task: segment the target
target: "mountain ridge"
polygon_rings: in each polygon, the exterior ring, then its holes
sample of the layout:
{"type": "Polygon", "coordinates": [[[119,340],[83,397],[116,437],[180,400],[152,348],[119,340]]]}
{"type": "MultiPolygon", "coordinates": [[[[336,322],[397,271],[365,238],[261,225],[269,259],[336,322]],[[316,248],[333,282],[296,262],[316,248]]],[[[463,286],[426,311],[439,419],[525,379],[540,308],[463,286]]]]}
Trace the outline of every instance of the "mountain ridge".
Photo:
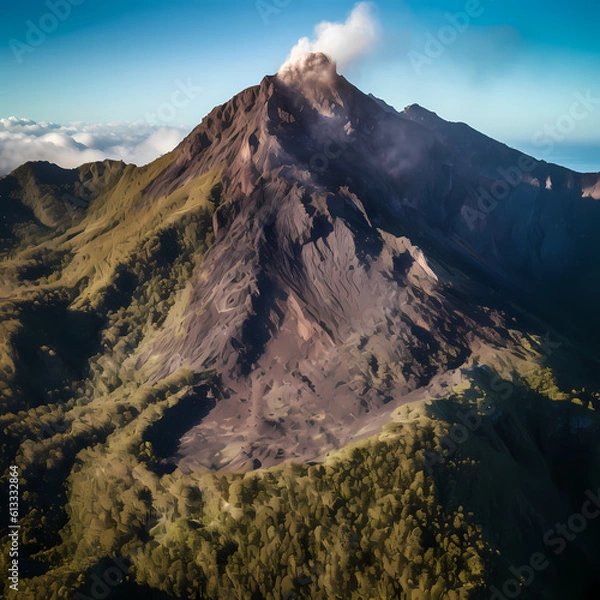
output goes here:
{"type": "MultiPolygon", "coordinates": [[[[173,151],[143,168],[109,160],[68,171],[43,163],[21,167],[1,183],[16,185],[35,217],[33,231],[61,230],[62,279],[83,288],[76,306],[102,306],[111,294],[126,298],[118,288],[134,278],[127,263],[138,242],[120,235],[143,224],[163,241],[167,229],[201,208],[211,220],[207,253],[189,264],[190,278],[156,328],[147,329],[120,369],[152,384],[185,368],[199,373],[213,368],[222,375],[226,396],[188,437],[183,454],[203,464],[241,468],[257,461],[268,466],[290,456],[309,461],[347,443],[378,414],[391,414],[401,400],[458,368],[470,368],[491,343],[518,354],[512,336],[525,337],[535,319],[564,333],[585,323],[591,339],[600,323],[593,307],[600,293],[598,273],[585,282],[574,267],[582,258],[600,217],[598,207],[584,196],[584,176],[531,158],[460,123],[449,123],[416,104],[399,113],[360,91],[337,73],[334,62],[317,53],[243,91],[211,112],[173,151]],[[573,236],[556,236],[549,220],[569,210],[573,236]],[[301,431],[303,416],[329,405],[324,420],[301,431]],[[578,309],[572,309],[575,284],[587,287],[578,309]],[[283,393],[298,400],[275,411],[283,393]],[[241,422],[229,434],[221,425],[234,417],[241,422]],[[194,439],[219,439],[202,451],[194,439]],[[501,182],[504,199],[490,196],[501,182]],[[322,448],[309,440],[328,438],[322,448]],[[332,366],[314,371],[324,360],[332,366]],[[554,182],[541,192],[541,181],[554,182]],[[372,304],[374,289],[381,301],[372,304]],[[289,436],[289,427],[302,432],[289,436]]],[[[34,265],[46,251],[37,251],[16,267],[16,273],[43,273],[34,265]]]]}
{"type": "MultiPolygon", "coordinates": [[[[0,181],[0,386],[1,460],[22,470],[23,596],[43,600],[92,595],[117,555],[128,572],[113,586],[115,597],[211,598],[372,597],[486,599],[546,544],[546,532],[581,509],[581,503],[600,483],[597,464],[600,404],[596,304],[600,286],[595,233],[600,216],[592,177],[532,159],[461,124],[450,124],[413,105],[400,114],[370,97],[336,74],[334,64],[322,55],[310,55],[300,64],[247,89],[214,110],[173,151],[142,168],[110,160],[67,170],[45,163],[27,164],[0,181]]],[[[548,566],[527,591],[532,598],[591,600],[597,597],[597,523],[592,523],[557,556],[545,547],[548,566]]]]}

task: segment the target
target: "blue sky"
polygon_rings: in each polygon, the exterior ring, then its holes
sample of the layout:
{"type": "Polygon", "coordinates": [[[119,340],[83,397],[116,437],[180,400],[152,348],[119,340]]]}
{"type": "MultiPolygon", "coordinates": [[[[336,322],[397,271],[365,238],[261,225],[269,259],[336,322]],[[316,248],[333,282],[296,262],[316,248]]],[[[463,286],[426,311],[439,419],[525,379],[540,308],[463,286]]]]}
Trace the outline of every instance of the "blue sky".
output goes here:
{"type": "MultiPolygon", "coordinates": [[[[255,0],[201,2],[197,0],[26,0],[18,2],[6,0],[0,25],[0,117],[16,117],[56,123],[142,122],[189,130],[213,107],[277,70],[299,38],[313,35],[314,27],[322,21],[344,22],[355,5],[354,1],[264,0],[262,15],[255,0]],[[24,49],[31,26],[49,29],[36,44],[24,49]],[[164,107],[183,85],[186,95],[176,109],[164,107]],[[48,18],[52,2],[71,14],[63,19],[48,18]]],[[[600,46],[598,39],[599,4],[591,1],[491,0],[422,1],[378,0],[370,10],[381,26],[378,45],[342,73],[365,92],[372,92],[399,109],[416,102],[451,120],[464,121],[485,133],[541,157],[582,170],[600,171],[600,46]],[[578,93],[592,99],[586,117],[570,125],[567,118],[578,93]],[[546,132],[558,124],[564,128],[549,145],[546,132]],[[463,13],[457,21],[447,16],[463,13]]],[[[79,136],[77,144],[89,139],[79,136]]]]}

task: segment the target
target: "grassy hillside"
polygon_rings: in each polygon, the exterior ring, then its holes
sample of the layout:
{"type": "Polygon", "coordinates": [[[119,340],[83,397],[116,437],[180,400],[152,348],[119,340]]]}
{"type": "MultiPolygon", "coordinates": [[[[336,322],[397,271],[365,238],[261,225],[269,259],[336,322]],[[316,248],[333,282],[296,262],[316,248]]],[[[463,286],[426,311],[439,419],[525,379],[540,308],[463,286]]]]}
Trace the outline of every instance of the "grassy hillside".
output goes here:
{"type": "MultiPolygon", "coordinates": [[[[173,160],[170,154],[144,169],[110,162],[65,172],[42,165],[27,165],[0,183],[3,212],[0,312],[0,453],[4,475],[12,463],[21,468],[21,598],[47,600],[97,597],[178,599],[183,598],[356,598],[450,599],[489,598],[491,586],[501,587],[537,552],[545,553],[548,564],[529,585],[522,584],[523,599],[586,598],[598,583],[595,570],[600,561],[597,523],[592,521],[557,553],[543,541],[548,530],[569,519],[600,485],[596,439],[600,433],[598,383],[594,368],[565,343],[542,354],[524,337],[518,341],[519,360],[502,362],[501,350],[466,375],[463,385],[399,408],[382,432],[329,455],[322,464],[293,464],[247,473],[182,472],[166,459],[175,449],[168,446],[227,394],[217,372],[193,373],[184,369],[150,385],[127,359],[150,338],[182,297],[186,284],[214,241],[213,216],[222,200],[222,173],[215,171],[190,181],[168,196],[154,198],[142,193],[173,160]]],[[[8,556],[0,554],[0,568],[6,572],[8,556]]]]}
{"type": "MultiPolygon", "coordinates": [[[[185,370],[151,388],[127,383],[101,398],[58,414],[51,409],[38,414],[47,436],[21,444],[16,461],[23,470],[23,539],[29,560],[23,598],[83,598],[93,596],[92,587],[120,558],[127,576],[112,588],[113,597],[144,598],[148,588],[162,591],[167,598],[487,598],[485,589],[512,577],[510,568],[526,564],[533,553],[544,550],[544,531],[579,509],[587,490],[598,490],[597,455],[582,455],[582,449],[593,448],[600,426],[596,411],[584,404],[597,404],[597,398],[580,390],[576,395],[563,393],[545,373],[530,374],[537,384],[522,379],[510,385],[485,368],[474,374],[473,383],[442,399],[403,406],[381,434],[333,454],[322,464],[298,465],[289,462],[278,468],[244,474],[184,473],[165,468],[146,434],[191,394],[218,396],[222,391],[214,375],[195,376],[185,370]],[[556,421],[568,424],[569,431],[553,431],[556,421]]],[[[523,598],[585,597],[599,553],[595,542],[599,527],[594,522],[558,556],[546,547],[549,564],[523,598]]],[[[7,426],[14,435],[24,435],[34,413],[7,426]]]]}

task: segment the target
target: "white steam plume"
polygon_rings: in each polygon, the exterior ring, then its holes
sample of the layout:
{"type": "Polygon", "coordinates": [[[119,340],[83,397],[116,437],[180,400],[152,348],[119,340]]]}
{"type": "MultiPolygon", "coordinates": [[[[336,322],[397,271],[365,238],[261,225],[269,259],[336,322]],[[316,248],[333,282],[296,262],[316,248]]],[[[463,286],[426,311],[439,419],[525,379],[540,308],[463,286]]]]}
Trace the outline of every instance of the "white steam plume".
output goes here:
{"type": "Polygon", "coordinates": [[[286,61],[279,70],[281,74],[305,60],[307,54],[320,52],[325,54],[338,64],[339,70],[344,70],[371,52],[375,47],[379,37],[380,25],[374,13],[375,7],[372,2],[360,2],[355,6],[345,23],[322,22],[315,27],[315,36],[312,41],[307,37],[301,38],[291,51],[286,61]]]}

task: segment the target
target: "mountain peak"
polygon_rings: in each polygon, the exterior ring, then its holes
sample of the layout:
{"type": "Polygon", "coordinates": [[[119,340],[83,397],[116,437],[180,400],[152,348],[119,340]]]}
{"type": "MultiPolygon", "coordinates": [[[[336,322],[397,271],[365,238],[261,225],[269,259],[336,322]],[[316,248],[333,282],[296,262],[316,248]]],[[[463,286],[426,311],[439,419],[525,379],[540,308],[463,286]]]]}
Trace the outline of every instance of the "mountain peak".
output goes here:
{"type": "Polygon", "coordinates": [[[331,82],[337,74],[336,63],[321,51],[316,53],[308,53],[297,56],[291,56],[282,66],[277,75],[280,79],[288,83],[310,80],[311,81],[320,80],[331,82]]]}
{"type": "Polygon", "coordinates": [[[345,78],[337,73],[336,63],[324,53],[303,53],[296,56],[292,55],[281,68],[275,78],[285,95],[293,96],[295,103],[306,101],[314,109],[324,116],[334,116],[344,104],[343,97],[352,90],[357,93],[357,89],[350,85],[345,78]]]}

